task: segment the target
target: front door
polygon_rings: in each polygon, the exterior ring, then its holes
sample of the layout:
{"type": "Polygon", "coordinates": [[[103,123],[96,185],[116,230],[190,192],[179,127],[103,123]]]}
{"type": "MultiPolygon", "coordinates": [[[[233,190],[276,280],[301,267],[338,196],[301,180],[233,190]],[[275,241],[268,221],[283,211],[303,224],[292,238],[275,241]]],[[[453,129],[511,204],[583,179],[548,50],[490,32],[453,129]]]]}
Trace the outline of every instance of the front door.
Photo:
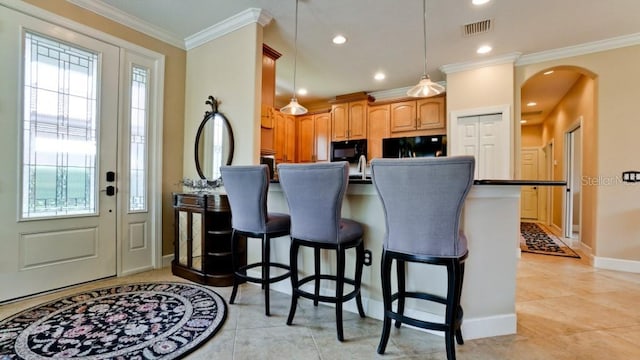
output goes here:
{"type": "Polygon", "coordinates": [[[0,301],[11,299],[97,279],[116,275],[116,209],[119,51],[117,47],[39,20],[0,6],[0,62],[4,76],[0,85],[0,118],[2,122],[0,158],[3,170],[0,174],[0,301]]]}

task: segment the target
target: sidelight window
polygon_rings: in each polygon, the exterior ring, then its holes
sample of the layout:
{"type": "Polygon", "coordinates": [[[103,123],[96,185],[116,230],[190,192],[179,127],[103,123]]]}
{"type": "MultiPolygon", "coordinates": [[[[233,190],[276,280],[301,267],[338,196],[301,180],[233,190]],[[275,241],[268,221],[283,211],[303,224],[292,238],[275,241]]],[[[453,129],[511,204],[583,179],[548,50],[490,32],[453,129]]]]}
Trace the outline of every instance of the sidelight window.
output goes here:
{"type": "Polygon", "coordinates": [[[148,111],[148,107],[149,69],[142,67],[133,64],[131,72],[130,97],[130,147],[129,170],[129,211],[134,212],[147,210],[147,167],[148,111]]]}

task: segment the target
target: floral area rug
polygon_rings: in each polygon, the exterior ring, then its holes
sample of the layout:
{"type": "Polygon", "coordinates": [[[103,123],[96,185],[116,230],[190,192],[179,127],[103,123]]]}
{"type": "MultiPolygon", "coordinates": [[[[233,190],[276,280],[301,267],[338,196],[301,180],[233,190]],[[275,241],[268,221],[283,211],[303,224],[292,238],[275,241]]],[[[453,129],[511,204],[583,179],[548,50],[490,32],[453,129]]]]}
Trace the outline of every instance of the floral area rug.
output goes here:
{"type": "Polygon", "coordinates": [[[0,321],[0,359],[42,359],[61,358],[94,359],[178,359],[195,349],[215,334],[225,321],[227,309],[224,300],[216,293],[203,286],[186,283],[163,282],[130,284],[88,291],[52,301],[26,310],[0,321]]]}
{"type": "Polygon", "coordinates": [[[520,246],[521,251],[540,254],[580,258],[578,254],[563,242],[560,238],[555,235],[545,226],[541,224],[525,222],[521,222],[520,226],[521,234],[520,246]]]}

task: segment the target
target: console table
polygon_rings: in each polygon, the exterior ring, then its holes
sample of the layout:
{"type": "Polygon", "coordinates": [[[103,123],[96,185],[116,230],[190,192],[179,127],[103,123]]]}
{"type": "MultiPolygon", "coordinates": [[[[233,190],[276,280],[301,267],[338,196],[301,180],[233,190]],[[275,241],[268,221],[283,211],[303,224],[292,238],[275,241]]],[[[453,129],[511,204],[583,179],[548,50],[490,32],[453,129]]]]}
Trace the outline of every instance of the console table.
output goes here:
{"type": "MultiPolygon", "coordinates": [[[[198,283],[214,286],[229,286],[233,284],[233,277],[231,255],[231,212],[227,197],[223,194],[195,193],[173,193],[173,204],[175,216],[174,260],[172,262],[172,273],[177,276],[185,278],[198,283]]],[[[238,266],[246,266],[246,239],[241,238],[238,245],[240,260],[238,266]]]]}

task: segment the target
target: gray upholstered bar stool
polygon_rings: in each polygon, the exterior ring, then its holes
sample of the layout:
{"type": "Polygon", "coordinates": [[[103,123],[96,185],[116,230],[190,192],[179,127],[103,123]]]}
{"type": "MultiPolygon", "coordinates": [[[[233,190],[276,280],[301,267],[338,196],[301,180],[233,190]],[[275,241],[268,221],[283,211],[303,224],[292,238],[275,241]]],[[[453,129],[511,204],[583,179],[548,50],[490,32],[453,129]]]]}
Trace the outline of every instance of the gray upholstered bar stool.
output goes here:
{"type": "Polygon", "coordinates": [[[383,205],[387,230],[384,237],[381,270],[384,311],[384,323],[378,353],[383,355],[389,338],[392,319],[396,320],[395,326],[399,328],[402,323],[431,330],[444,331],[447,356],[449,360],[455,359],[455,338],[459,344],[463,344],[461,328],[463,313],[460,302],[464,272],[464,262],[468,254],[466,238],[460,228],[460,217],[464,202],[473,182],[475,159],[470,155],[436,158],[375,159],[371,161],[372,178],[383,205]],[[447,295],[427,293],[418,289],[406,291],[405,262],[413,262],[447,266],[447,295]],[[440,324],[403,315],[406,298],[413,298],[445,304],[444,321],[440,324]],[[396,260],[397,291],[393,295],[390,281],[392,260],[396,260]],[[393,311],[391,304],[397,300],[397,311],[393,311]]]}
{"type": "Polygon", "coordinates": [[[270,176],[267,165],[250,165],[248,166],[221,166],[220,171],[231,208],[232,236],[232,267],[234,271],[234,280],[232,293],[229,301],[232,305],[235,300],[239,283],[244,280],[260,284],[264,290],[265,302],[265,315],[270,316],[269,295],[269,285],[288,278],[290,273],[290,266],[270,261],[270,239],[289,235],[290,225],[290,217],[286,214],[267,212],[267,196],[270,176]],[[243,266],[238,265],[238,236],[262,239],[262,256],[261,261],[243,266]],[[247,270],[260,267],[262,272],[260,278],[248,275],[247,270]],[[279,276],[270,276],[271,267],[287,270],[279,276]]]}
{"type": "Polygon", "coordinates": [[[342,321],[342,303],[355,298],[360,317],[365,317],[361,299],[360,288],[365,252],[363,242],[363,230],[361,225],[354,221],[341,218],[341,209],[348,183],[348,162],[333,162],[331,163],[297,164],[278,164],[278,170],[280,183],[288,203],[291,220],[291,240],[290,259],[292,291],[292,301],[287,324],[291,326],[295,314],[298,297],[312,299],[316,307],[319,302],[335,303],[336,308],[337,339],[344,341],[342,321]],[[300,245],[314,248],[314,274],[298,280],[298,253],[300,245]],[[336,250],[337,264],[336,275],[321,274],[320,249],[329,249],[336,250]],[[354,279],[345,278],[345,250],[356,247],[356,265],[354,279]],[[335,281],[335,296],[321,295],[320,290],[320,280],[335,281]],[[313,292],[304,290],[302,286],[311,281],[314,286],[313,292]],[[354,290],[344,295],[344,283],[353,285],[354,290]]]}

